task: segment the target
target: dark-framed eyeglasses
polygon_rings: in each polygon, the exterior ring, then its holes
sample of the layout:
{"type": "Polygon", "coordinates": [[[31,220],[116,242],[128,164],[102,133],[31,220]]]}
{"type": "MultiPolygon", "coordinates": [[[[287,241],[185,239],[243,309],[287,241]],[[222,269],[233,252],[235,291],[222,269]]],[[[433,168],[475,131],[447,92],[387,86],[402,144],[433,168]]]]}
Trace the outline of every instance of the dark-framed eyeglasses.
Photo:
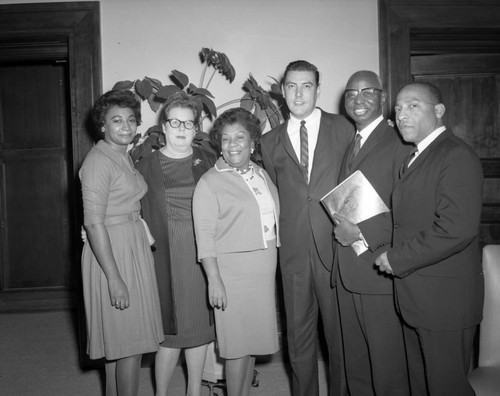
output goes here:
{"type": "Polygon", "coordinates": [[[179,128],[181,124],[182,124],[184,128],[188,130],[192,130],[195,126],[195,125],[194,121],[189,120],[183,121],[176,119],[167,119],[166,122],[173,128],[179,128]]]}
{"type": "Polygon", "coordinates": [[[350,101],[356,99],[359,94],[362,98],[366,100],[372,100],[376,98],[378,92],[382,92],[382,89],[377,88],[373,87],[368,87],[359,91],[355,89],[349,89],[345,90],[344,95],[345,99],[350,101]]]}

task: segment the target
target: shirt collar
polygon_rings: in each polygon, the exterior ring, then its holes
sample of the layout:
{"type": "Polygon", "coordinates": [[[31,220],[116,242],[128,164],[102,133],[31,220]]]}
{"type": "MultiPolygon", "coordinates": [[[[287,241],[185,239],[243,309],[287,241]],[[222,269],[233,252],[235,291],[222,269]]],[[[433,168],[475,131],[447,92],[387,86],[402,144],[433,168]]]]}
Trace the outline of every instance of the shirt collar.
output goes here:
{"type": "Polygon", "coordinates": [[[321,116],[321,111],[319,108],[315,108],[311,114],[307,117],[306,118],[301,120],[295,117],[291,114],[290,115],[290,122],[293,124],[297,124],[297,125],[301,123],[301,121],[305,121],[307,126],[307,124],[315,123],[319,123],[319,120],[321,116]]]}
{"type": "Polygon", "coordinates": [[[380,115],[378,118],[373,121],[367,126],[360,131],[356,131],[361,135],[362,139],[362,142],[366,141],[370,135],[374,130],[383,120],[383,115],[380,115]]]}
{"type": "Polygon", "coordinates": [[[426,149],[438,136],[446,130],[446,126],[442,126],[440,127],[439,127],[431,133],[424,139],[419,143],[417,145],[418,154],[422,153],[422,151],[426,149]]]}

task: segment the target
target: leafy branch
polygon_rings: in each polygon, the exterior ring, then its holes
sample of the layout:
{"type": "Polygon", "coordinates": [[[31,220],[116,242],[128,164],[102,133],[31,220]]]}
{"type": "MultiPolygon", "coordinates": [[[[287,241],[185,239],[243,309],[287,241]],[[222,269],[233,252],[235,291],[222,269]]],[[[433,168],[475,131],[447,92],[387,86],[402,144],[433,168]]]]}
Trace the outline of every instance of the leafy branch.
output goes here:
{"type": "MultiPolygon", "coordinates": [[[[274,103],[273,99],[280,103],[282,99],[278,81],[271,77],[274,81],[269,92],[262,88],[250,73],[242,88],[245,92],[241,98],[232,100],[217,106],[213,103],[215,98],[208,89],[216,73],[223,75],[231,84],[235,79],[235,70],[227,56],[221,52],[203,47],[199,54],[201,62],[205,64],[200,79],[199,87],[191,83],[187,75],[177,70],[173,70],[170,78],[174,84],[163,85],[161,81],[147,76],[140,80],[117,82],[112,89],[125,89],[135,91],[140,98],[147,101],[152,111],[156,113],[162,105],[171,95],[182,90],[191,95],[197,104],[200,114],[204,114],[202,120],[206,118],[213,119],[217,116],[217,111],[227,106],[238,103],[244,108],[255,114],[261,122],[263,130],[268,121],[272,129],[283,122],[283,116],[279,106],[274,103]],[[214,68],[204,88],[203,86],[209,68],[214,68]]],[[[153,127],[145,133],[158,130],[153,127]]]]}

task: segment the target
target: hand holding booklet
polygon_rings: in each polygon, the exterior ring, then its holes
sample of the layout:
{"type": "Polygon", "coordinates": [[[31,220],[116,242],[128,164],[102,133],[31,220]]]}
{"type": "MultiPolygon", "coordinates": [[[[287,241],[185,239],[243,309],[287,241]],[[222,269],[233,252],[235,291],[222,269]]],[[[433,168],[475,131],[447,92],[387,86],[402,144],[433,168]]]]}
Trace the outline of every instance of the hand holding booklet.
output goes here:
{"type": "MultiPolygon", "coordinates": [[[[361,171],[357,170],[340,184],[328,193],[320,200],[330,216],[334,220],[333,214],[338,214],[346,218],[351,222],[356,224],[384,212],[389,212],[389,208],[385,204],[368,180],[361,171]]],[[[351,245],[357,253],[356,244],[351,245]]]]}

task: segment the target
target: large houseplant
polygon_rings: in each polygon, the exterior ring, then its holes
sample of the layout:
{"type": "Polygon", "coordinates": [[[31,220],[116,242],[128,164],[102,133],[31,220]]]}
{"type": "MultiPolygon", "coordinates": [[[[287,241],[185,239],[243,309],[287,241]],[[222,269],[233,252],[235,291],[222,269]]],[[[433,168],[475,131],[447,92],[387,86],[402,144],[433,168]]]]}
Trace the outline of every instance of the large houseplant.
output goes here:
{"type": "MultiPolygon", "coordinates": [[[[200,144],[207,140],[207,135],[201,128],[203,119],[207,117],[211,119],[217,117],[217,111],[225,107],[239,103],[240,106],[250,111],[260,119],[263,131],[268,123],[271,129],[284,122],[281,110],[282,97],[278,81],[271,77],[274,81],[270,91],[263,89],[250,73],[242,88],[244,93],[241,97],[224,103],[217,106],[214,101],[214,97],[208,89],[211,82],[216,73],[222,74],[231,84],[235,77],[235,70],[227,56],[223,53],[207,48],[202,48],[199,54],[201,62],[205,65],[200,78],[199,87],[190,82],[187,75],[177,70],[173,70],[170,78],[174,84],[163,85],[160,80],[149,77],[132,81],[118,81],[112,89],[127,89],[132,90],[143,100],[147,101],[152,111],[157,112],[165,101],[173,94],[181,90],[185,91],[197,101],[202,117],[200,124],[200,131],[197,135],[196,140],[200,144]],[[205,83],[208,70],[212,68],[212,72],[205,83]]],[[[156,125],[149,128],[143,136],[137,135],[133,142],[134,147],[148,138],[154,148],[160,148],[164,143],[164,138],[160,126],[156,125]]]]}

